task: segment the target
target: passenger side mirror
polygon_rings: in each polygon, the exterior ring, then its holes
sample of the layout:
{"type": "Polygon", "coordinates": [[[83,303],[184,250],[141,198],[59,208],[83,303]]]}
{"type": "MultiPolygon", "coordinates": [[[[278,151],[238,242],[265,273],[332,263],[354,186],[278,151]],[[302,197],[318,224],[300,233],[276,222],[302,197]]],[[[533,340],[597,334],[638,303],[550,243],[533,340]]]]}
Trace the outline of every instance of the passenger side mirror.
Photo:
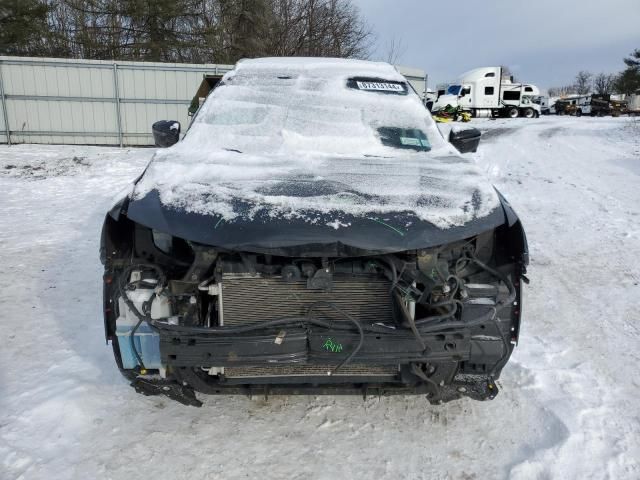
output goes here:
{"type": "Polygon", "coordinates": [[[181,128],[180,123],[176,121],[171,121],[164,120],[153,123],[152,130],[154,141],[156,147],[165,148],[170,147],[178,142],[181,128]]]}
{"type": "Polygon", "coordinates": [[[458,130],[453,128],[449,135],[449,142],[461,153],[476,152],[480,141],[481,133],[477,128],[470,128],[458,130]]]}

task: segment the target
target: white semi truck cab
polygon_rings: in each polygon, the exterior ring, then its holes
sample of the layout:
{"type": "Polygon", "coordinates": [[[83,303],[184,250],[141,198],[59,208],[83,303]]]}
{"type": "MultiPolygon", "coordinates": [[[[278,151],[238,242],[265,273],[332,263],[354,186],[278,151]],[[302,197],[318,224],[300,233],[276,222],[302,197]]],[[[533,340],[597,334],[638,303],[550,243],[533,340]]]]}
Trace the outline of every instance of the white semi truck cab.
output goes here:
{"type": "Polygon", "coordinates": [[[444,93],[439,96],[433,106],[433,112],[445,109],[449,106],[454,108],[459,107],[466,111],[470,111],[474,117],[495,117],[500,116],[533,118],[540,115],[540,106],[532,101],[540,94],[539,90],[535,85],[519,83],[514,83],[507,79],[502,79],[502,67],[483,67],[468,71],[462,75],[457,83],[450,84],[444,93]]]}

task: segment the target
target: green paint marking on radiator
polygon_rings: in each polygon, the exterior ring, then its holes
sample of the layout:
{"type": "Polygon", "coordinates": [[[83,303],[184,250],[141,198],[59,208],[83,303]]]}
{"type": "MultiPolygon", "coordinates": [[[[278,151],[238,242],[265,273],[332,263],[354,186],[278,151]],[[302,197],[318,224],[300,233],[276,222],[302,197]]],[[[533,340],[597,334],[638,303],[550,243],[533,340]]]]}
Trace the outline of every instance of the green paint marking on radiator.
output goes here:
{"type": "Polygon", "coordinates": [[[343,348],[342,344],[335,342],[330,338],[327,338],[326,342],[321,347],[330,352],[337,353],[342,352],[343,348]]]}

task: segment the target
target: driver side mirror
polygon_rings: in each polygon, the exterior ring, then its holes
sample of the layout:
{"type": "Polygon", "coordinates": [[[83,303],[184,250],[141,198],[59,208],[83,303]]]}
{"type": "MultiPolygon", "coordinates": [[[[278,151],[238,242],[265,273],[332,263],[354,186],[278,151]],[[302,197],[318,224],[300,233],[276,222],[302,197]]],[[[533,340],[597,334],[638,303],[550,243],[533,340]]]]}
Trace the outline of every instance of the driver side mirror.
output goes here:
{"type": "Polygon", "coordinates": [[[460,130],[452,129],[449,135],[449,142],[461,153],[476,152],[480,141],[481,133],[478,129],[474,127],[460,130]]]}
{"type": "Polygon", "coordinates": [[[181,128],[180,123],[176,121],[171,121],[164,120],[153,123],[152,130],[154,141],[156,147],[165,148],[170,147],[178,142],[181,128]]]}

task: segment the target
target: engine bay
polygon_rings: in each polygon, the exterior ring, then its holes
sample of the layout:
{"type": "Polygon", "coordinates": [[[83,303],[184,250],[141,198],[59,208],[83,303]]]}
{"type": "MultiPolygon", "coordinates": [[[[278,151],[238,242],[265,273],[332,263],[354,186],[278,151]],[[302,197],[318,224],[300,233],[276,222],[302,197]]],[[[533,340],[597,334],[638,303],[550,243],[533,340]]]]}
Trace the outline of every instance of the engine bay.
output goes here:
{"type": "Polygon", "coordinates": [[[354,257],[289,257],[250,252],[230,251],[190,242],[153,230],[121,217],[119,222],[108,218],[105,246],[105,328],[121,369],[143,393],[149,393],[154,385],[174,384],[206,393],[245,393],[263,390],[272,393],[425,393],[433,404],[467,395],[479,399],[493,398],[498,391],[495,382],[518,340],[522,265],[502,237],[512,234],[506,226],[454,243],[428,249],[354,257]]]}

